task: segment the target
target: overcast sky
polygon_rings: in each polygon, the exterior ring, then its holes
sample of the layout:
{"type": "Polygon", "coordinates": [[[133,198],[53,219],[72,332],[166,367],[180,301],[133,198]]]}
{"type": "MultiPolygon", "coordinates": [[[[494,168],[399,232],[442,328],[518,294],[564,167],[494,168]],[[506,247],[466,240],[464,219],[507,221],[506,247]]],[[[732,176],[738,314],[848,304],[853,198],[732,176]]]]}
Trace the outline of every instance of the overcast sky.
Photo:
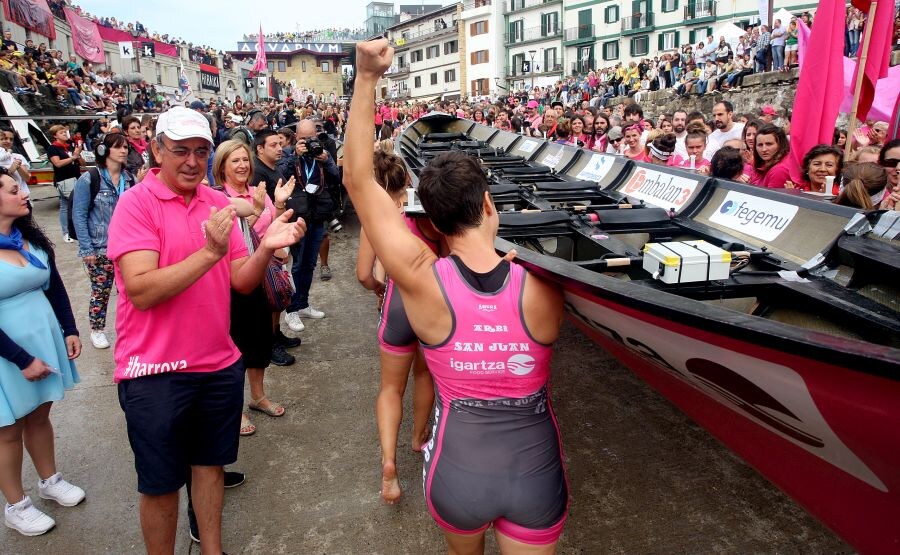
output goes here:
{"type": "MultiPolygon", "coordinates": [[[[255,33],[261,22],[264,33],[296,31],[298,23],[301,31],[334,27],[351,28],[364,27],[368,0],[168,0],[153,0],[148,2],[113,0],[75,0],[83,9],[94,15],[112,17],[129,22],[139,21],[152,32],[178,37],[192,43],[208,45],[220,50],[234,50],[244,34],[255,33]]],[[[448,4],[449,0],[431,0],[425,4],[448,4]]],[[[404,0],[402,4],[420,4],[414,0],[404,0]]]]}

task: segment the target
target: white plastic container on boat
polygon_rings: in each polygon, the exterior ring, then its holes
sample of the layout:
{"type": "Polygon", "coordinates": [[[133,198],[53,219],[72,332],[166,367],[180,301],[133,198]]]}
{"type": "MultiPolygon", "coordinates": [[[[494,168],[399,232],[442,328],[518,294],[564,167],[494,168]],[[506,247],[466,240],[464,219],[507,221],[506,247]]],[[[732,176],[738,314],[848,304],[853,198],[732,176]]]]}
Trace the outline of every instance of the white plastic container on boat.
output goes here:
{"type": "Polygon", "coordinates": [[[696,241],[683,241],[659,243],[649,243],[644,246],[643,268],[656,279],[668,284],[701,282],[724,279],[728,279],[731,260],[731,253],[702,240],[696,241]]]}

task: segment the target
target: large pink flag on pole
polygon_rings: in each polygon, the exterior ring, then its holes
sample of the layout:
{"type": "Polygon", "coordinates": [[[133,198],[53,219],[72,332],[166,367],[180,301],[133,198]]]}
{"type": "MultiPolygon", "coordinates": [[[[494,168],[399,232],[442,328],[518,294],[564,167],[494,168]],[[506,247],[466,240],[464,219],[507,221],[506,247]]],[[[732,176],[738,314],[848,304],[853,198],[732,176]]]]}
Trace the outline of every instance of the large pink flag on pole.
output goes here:
{"type": "Polygon", "coordinates": [[[251,76],[255,74],[266,74],[267,70],[267,62],[264,38],[261,25],[260,24],[257,46],[257,52],[253,67],[251,71],[251,76]]]}
{"type": "Polygon", "coordinates": [[[95,63],[105,63],[105,58],[102,38],[95,22],[87,19],[79,15],[71,8],[65,6],[64,11],[66,19],[69,24],[72,31],[72,40],[75,52],[79,56],[85,60],[95,63]]]}
{"type": "MultiPolygon", "coordinates": [[[[858,9],[867,14],[873,4],[878,4],[874,17],[867,20],[865,24],[864,34],[861,41],[860,51],[857,55],[859,60],[863,55],[862,46],[865,42],[865,35],[871,35],[869,42],[864,70],[864,76],[857,108],[857,119],[864,120],[874,100],[876,87],[878,80],[887,76],[892,47],[894,10],[894,0],[853,0],[852,4],[858,9]]],[[[858,65],[852,83],[856,83],[856,75],[859,69],[858,65]]],[[[818,15],[815,23],[818,25],[818,15]]]]}
{"type": "Polygon", "coordinates": [[[816,14],[816,18],[806,50],[817,54],[813,56],[801,57],[802,62],[791,122],[791,174],[793,182],[800,183],[800,169],[803,156],[816,144],[831,144],[838,111],[844,95],[843,52],[845,21],[845,3],[841,0],[820,0],[816,14]]]}

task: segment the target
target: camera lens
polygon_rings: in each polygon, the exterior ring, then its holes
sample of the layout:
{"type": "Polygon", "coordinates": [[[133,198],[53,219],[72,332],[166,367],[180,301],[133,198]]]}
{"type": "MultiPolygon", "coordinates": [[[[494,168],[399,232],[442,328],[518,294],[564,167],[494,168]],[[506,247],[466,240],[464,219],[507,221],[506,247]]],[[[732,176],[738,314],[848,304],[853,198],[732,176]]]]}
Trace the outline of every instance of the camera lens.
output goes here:
{"type": "Polygon", "coordinates": [[[333,219],[329,222],[330,231],[334,232],[339,232],[342,228],[343,227],[340,221],[337,218],[333,219]]]}

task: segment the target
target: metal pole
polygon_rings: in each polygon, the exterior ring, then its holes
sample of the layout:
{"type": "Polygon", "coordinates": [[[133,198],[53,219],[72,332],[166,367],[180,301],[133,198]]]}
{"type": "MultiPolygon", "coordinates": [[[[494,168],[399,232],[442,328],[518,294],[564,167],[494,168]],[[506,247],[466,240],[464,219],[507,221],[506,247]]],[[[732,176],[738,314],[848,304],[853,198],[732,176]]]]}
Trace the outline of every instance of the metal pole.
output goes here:
{"type": "Polygon", "coordinates": [[[845,146],[845,159],[850,155],[852,148],[853,136],[856,128],[858,104],[864,75],[864,71],[871,37],[873,24],[878,2],[871,2],[869,11],[861,53],[857,61],[857,77],[855,85],[852,107],[849,118],[847,136],[847,140],[845,146]]]}

